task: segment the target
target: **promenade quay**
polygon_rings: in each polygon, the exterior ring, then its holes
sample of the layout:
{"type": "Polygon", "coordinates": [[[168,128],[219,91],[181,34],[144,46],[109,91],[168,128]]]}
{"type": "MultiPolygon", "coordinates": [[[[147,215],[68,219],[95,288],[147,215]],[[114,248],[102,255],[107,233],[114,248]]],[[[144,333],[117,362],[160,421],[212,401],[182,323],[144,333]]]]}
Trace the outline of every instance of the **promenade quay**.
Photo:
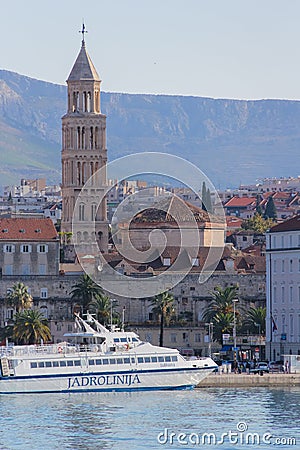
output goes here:
{"type": "Polygon", "coordinates": [[[300,386],[300,373],[294,374],[266,374],[265,372],[263,376],[256,374],[236,374],[232,373],[228,374],[220,374],[212,373],[207,377],[197,386],[198,388],[213,387],[254,387],[258,386],[262,387],[283,386],[300,386]]]}

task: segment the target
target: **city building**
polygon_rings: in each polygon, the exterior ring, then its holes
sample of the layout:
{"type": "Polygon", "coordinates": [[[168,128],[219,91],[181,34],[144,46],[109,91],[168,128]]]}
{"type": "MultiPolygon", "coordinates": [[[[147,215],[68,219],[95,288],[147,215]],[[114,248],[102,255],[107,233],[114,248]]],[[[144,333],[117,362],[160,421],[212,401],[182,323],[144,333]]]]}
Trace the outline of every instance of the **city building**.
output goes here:
{"type": "Polygon", "coordinates": [[[267,234],[266,249],[267,258],[266,262],[267,286],[266,291],[267,297],[266,349],[268,357],[272,360],[280,360],[284,354],[296,354],[300,355],[300,216],[296,216],[271,228],[267,234]]]}
{"type": "Polygon", "coordinates": [[[12,276],[20,276],[25,275],[29,276],[48,275],[57,275],[59,271],[59,242],[57,232],[51,219],[21,218],[4,218],[0,220],[0,269],[1,275],[12,276]]]}

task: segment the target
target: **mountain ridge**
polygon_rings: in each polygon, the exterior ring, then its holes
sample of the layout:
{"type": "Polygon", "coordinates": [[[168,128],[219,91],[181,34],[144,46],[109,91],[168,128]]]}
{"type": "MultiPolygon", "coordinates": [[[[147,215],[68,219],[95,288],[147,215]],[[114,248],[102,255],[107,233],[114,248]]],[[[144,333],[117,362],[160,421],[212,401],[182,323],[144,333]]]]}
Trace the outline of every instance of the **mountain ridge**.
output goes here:
{"type": "MultiPolygon", "coordinates": [[[[132,153],[144,151],[156,151],[167,152],[185,158],[194,163],[210,178],[217,188],[233,187],[242,183],[254,183],[257,178],[277,176],[297,176],[296,170],[299,166],[300,126],[300,102],[296,100],[241,100],[219,99],[191,96],[178,96],[158,94],[133,94],[101,92],[101,110],[107,117],[107,144],[109,160],[132,153]]],[[[39,80],[5,70],[0,70],[0,185],[18,183],[21,178],[46,177],[48,183],[60,183],[61,127],[61,118],[66,111],[67,99],[67,90],[65,86],[39,80]]]]}

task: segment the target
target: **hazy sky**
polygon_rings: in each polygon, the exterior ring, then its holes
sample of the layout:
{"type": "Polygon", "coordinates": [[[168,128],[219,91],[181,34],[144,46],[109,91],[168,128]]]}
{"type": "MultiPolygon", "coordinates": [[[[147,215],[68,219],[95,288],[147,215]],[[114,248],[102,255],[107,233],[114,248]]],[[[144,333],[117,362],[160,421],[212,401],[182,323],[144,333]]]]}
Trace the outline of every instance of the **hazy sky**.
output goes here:
{"type": "Polygon", "coordinates": [[[102,90],[113,92],[144,93],[157,93],[225,98],[251,99],[270,98],[300,99],[300,0],[80,0],[0,0],[1,21],[0,68],[10,70],[39,79],[64,84],[80,48],[82,38],[79,33],[83,17],[87,28],[86,43],[88,51],[102,80],[102,90]]]}

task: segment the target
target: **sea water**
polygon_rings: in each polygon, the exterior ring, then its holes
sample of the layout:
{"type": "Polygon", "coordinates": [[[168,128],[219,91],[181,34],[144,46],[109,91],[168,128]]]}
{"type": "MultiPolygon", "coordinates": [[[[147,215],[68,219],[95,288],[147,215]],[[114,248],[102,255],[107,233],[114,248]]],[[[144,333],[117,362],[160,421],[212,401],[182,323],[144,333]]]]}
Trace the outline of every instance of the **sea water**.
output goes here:
{"type": "Polygon", "coordinates": [[[0,395],[0,450],[50,450],[54,449],[91,450],[104,449],[127,450],[160,449],[204,449],[217,448],[221,450],[235,449],[286,448],[300,449],[300,388],[288,387],[284,389],[269,388],[227,389],[223,388],[213,389],[204,388],[185,391],[164,391],[121,393],[43,394],[9,395],[0,395]]]}

